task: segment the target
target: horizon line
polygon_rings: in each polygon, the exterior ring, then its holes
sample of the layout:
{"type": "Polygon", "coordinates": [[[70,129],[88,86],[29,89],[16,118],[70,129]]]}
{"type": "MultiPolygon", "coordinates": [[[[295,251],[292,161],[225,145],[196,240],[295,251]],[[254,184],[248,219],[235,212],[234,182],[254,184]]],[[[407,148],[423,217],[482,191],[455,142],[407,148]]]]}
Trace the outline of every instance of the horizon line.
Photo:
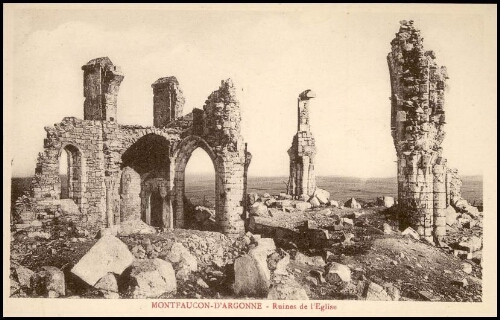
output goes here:
{"type": "MultiPolygon", "coordinates": [[[[343,175],[327,174],[322,174],[320,175],[316,175],[316,177],[325,178],[331,177],[340,178],[368,179],[396,179],[397,177],[396,175],[392,176],[377,176],[367,177],[343,175]]],[[[252,177],[261,178],[288,178],[288,175],[252,175],[247,178],[254,178],[252,177]]],[[[186,175],[193,175],[191,176],[200,175],[211,175],[215,173],[211,172],[201,172],[199,173],[189,173],[191,174],[186,173],[186,175]]],[[[483,174],[468,174],[466,175],[458,175],[461,177],[483,177],[483,174]]],[[[32,178],[36,175],[30,175],[24,176],[22,175],[16,176],[12,175],[10,179],[17,178],[32,178]]]]}

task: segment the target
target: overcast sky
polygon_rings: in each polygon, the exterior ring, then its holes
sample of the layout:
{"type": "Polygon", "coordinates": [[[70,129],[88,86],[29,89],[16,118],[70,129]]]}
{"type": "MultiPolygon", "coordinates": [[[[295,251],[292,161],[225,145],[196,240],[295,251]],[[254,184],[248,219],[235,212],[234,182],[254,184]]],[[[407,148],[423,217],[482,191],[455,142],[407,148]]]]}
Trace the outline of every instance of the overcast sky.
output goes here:
{"type": "MultiPolygon", "coordinates": [[[[317,97],[310,103],[311,127],[317,144],[316,174],[364,177],[390,177],[396,174],[396,155],[390,131],[390,82],[386,58],[401,19],[414,20],[424,39],[424,49],[435,51],[438,64],[447,66],[449,77],[445,105],[447,125],[443,149],[450,165],[464,175],[481,174],[494,146],[496,156],[496,39],[496,7],[450,5],[431,5],[346,6],[334,5],[240,6],[235,9],[205,5],[210,11],[188,6],[161,6],[145,5],[124,10],[114,6],[98,9],[87,4],[83,7],[46,6],[47,9],[17,9],[12,16],[11,50],[13,57],[3,75],[14,85],[4,97],[4,111],[11,109],[10,127],[4,136],[11,142],[10,157],[14,177],[33,175],[38,152],[43,150],[44,126],[60,122],[65,115],[83,118],[83,65],[93,58],[108,56],[115,65],[121,66],[125,76],[118,97],[118,123],[151,126],[153,122],[153,98],[151,84],[160,77],[176,75],[186,98],[184,113],[202,107],[209,94],[218,88],[222,79],[232,78],[237,88],[242,111],[242,133],[253,156],[249,174],[253,176],[288,175],[289,161],[287,152],[297,128],[297,96],[306,89],[313,89],[317,97]],[[488,19],[488,15],[494,15],[495,25],[488,19]]],[[[188,166],[190,171],[205,172],[213,169],[207,157],[196,151],[188,166]]]]}

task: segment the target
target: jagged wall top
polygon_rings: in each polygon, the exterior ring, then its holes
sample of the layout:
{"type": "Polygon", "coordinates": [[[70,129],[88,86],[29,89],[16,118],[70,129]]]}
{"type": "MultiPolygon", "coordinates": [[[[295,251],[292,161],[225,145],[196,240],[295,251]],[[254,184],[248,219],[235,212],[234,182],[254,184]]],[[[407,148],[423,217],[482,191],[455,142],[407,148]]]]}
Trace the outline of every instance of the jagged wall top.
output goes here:
{"type": "Polygon", "coordinates": [[[402,20],[400,24],[400,29],[391,43],[392,49],[387,58],[390,70],[392,94],[391,130],[397,152],[411,153],[417,151],[428,153],[441,152],[440,145],[444,138],[444,132],[443,128],[445,123],[444,110],[444,90],[446,85],[445,81],[448,77],[446,67],[439,67],[435,61],[435,55],[433,51],[425,51],[423,47],[423,39],[420,35],[420,31],[413,26],[413,21],[402,20]]]}

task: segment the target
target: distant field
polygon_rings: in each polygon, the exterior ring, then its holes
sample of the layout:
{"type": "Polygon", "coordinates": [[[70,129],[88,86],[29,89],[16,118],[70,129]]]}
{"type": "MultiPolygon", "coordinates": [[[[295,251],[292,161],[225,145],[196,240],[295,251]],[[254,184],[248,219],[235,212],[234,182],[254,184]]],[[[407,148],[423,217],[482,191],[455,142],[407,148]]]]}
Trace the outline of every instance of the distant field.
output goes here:
{"type": "MultiPolygon", "coordinates": [[[[325,177],[321,176],[316,178],[318,187],[322,188],[330,192],[332,199],[344,201],[352,197],[366,201],[371,201],[380,196],[397,196],[397,187],[396,178],[370,179],[365,179],[345,177],[337,177],[333,176],[325,177]]],[[[204,198],[212,204],[214,203],[214,192],[215,184],[213,175],[186,175],[186,196],[195,204],[203,204],[204,198]]],[[[288,180],[288,177],[249,177],[248,182],[248,192],[278,194],[285,191],[286,186],[284,182],[288,180]]],[[[483,184],[481,176],[463,176],[462,196],[471,203],[482,203],[483,195],[483,184]]],[[[31,178],[12,178],[12,195],[14,200],[24,190],[28,190],[31,178]]],[[[62,188],[66,188],[64,183],[62,188]]],[[[65,182],[67,179],[61,179],[65,182]]]]}

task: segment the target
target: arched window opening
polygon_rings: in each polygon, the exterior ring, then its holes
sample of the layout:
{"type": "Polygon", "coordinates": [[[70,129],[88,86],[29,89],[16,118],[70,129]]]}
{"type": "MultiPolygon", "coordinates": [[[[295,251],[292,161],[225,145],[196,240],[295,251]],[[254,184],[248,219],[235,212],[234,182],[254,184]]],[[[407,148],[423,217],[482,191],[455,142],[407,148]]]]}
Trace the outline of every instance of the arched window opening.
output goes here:
{"type": "Polygon", "coordinates": [[[68,178],[69,180],[69,164],[68,166],[69,159],[69,155],[68,153],[64,148],[61,152],[59,164],[59,168],[60,186],[60,199],[68,199],[69,197],[69,192],[68,187],[69,183],[68,178]]]}

